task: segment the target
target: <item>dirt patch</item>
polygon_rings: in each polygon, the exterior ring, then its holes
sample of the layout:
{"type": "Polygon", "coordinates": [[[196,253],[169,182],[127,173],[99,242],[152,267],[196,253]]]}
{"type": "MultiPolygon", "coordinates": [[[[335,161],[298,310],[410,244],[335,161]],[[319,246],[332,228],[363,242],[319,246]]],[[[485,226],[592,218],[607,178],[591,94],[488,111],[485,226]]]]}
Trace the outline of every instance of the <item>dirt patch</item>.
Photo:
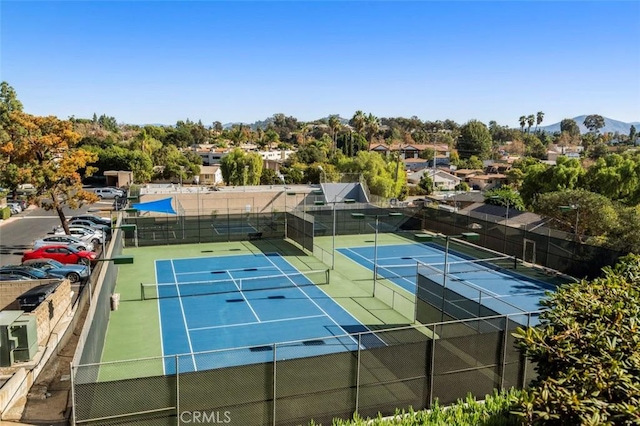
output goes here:
{"type": "Polygon", "coordinates": [[[60,350],[58,354],[51,357],[36,381],[28,393],[20,421],[27,424],[60,426],[69,424],[71,403],[70,399],[71,393],[70,366],[86,316],[89,307],[87,303],[79,314],[80,316],[72,335],[66,345],[60,350]]]}

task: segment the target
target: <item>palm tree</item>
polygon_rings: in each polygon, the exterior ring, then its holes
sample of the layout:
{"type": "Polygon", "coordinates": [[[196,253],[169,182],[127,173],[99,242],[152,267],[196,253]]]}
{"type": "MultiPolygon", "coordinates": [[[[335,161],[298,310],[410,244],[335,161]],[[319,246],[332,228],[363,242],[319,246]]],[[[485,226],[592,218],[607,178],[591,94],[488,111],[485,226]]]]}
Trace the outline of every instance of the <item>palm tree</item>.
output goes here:
{"type": "Polygon", "coordinates": [[[336,151],[337,145],[337,134],[341,127],[341,123],[339,117],[339,115],[335,114],[337,115],[330,115],[328,121],[329,128],[331,129],[332,133],[333,144],[332,149],[334,156],[336,151]]]}
{"type": "Polygon", "coordinates": [[[368,149],[369,150],[371,149],[371,145],[375,136],[376,136],[380,129],[380,122],[378,118],[370,113],[366,116],[365,123],[365,127],[369,142],[368,149]]]}
{"type": "Polygon", "coordinates": [[[366,125],[366,117],[363,111],[359,110],[357,111],[356,111],[354,115],[350,121],[350,123],[355,130],[358,134],[362,135],[366,125]]]}
{"type": "Polygon", "coordinates": [[[530,133],[530,129],[533,125],[535,122],[535,117],[532,113],[531,115],[527,116],[526,120],[528,125],[528,133],[530,133]]]}
{"type": "Polygon", "coordinates": [[[527,117],[523,115],[524,116],[520,116],[519,121],[521,128],[521,132],[525,131],[524,130],[524,127],[526,123],[527,117]]]}
{"type": "Polygon", "coordinates": [[[544,116],[544,112],[540,111],[538,111],[536,117],[536,132],[538,128],[538,127],[543,121],[544,116]]]}

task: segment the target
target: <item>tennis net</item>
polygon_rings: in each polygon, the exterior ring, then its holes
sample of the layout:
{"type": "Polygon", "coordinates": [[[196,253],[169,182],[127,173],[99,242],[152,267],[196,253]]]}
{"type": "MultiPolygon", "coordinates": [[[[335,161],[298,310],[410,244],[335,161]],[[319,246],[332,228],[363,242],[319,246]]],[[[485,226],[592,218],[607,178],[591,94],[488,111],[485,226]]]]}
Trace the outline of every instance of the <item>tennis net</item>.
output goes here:
{"type": "Polygon", "coordinates": [[[217,280],[177,283],[165,283],[149,284],[141,283],[141,300],[221,294],[282,289],[329,284],[329,269],[319,270],[245,278],[229,278],[217,280]]]}
{"type": "Polygon", "coordinates": [[[444,274],[445,265],[449,274],[459,274],[488,271],[500,271],[517,269],[519,260],[512,256],[501,256],[492,258],[457,261],[453,261],[445,263],[428,263],[417,260],[411,263],[391,265],[376,265],[376,275],[378,279],[394,279],[415,278],[419,272],[425,274],[444,274]]]}
{"type": "Polygon", "coordinates": [[[460,261],[453,261],[445,263],[418,263],[418,269],[420,273],[429,272],[441,274],[445,272],[445,267],[448,274],[459,274],[479,272],[490,271],[497,271],[516,270],[520,261],[516,258],[512,256],[502,256],[491,258],[466,260],[460,261]]]}

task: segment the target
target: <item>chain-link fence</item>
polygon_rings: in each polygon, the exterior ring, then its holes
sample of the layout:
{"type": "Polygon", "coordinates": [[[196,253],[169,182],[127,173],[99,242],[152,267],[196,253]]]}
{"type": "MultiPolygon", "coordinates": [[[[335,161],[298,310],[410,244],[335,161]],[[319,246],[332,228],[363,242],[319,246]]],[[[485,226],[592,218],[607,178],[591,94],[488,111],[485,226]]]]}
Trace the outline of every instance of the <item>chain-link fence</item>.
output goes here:
{"type": "Polygon", "coordinates": [[[481,235],[478,244],[496,251],[523,259],[527,262],[533,263],[577,277],[594,277],[599,275],[603,266],[613,265],[622,253],[604,248],[581,243],[575,240],[575,235],[549,228],[540,224],[521,224],[514,220],[509,221],[504,218],[488,215],[467,215],[434,208],[426,208],[421,211],[424,219],[423,228],[447,235],[459,234],[463,232],[473,232],[481,235]]]}
{"type": "Polygon", "coordinates": [[[75,424],[106,425],[187,425],[197,420],[208,425],[220,421],[233,425],[295,425],[308,423],[312,419],[327,425],[335,417],[348,418],[357,413],[362,416],[391,415],[398,409],[421,409],[431,407],[435,400],[445,405],[471,394],[480,398],[495,388],[522,387],[533,378],[533,370],[516,347],[511,333],[517,326],[534,322],[538,312],[513,316],[497,316],[357,333],[311,340],[147,359],[99,364],[76,365],[72,368],[75,424]]]}

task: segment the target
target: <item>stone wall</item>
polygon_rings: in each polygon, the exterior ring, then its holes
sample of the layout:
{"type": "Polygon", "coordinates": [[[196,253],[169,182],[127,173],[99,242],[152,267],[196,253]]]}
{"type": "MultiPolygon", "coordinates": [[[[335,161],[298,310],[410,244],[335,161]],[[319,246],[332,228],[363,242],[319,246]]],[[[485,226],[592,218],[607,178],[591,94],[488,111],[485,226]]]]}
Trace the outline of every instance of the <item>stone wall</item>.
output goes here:
{"type": "Polygon", "coordinates": [[[31,289],[40,285],[47,284],[53,280],[22,280],[20,281],[3,281],[0,285],[0,310],[20,310],[20,305],[16,299],[21,295],[31,289]]]}
{"type": "Polygon", "coordinates": [[[65,279],[56,289],[54,293],[50,294],[38,307],[33,310],[30,314],[36,316],[38,338],[38,342],[41,346],[45,344],[49,338],[51,332],[62,318],[68,315],[71,309],[72,303],[71,285],[69,280],[65,279]]]}

